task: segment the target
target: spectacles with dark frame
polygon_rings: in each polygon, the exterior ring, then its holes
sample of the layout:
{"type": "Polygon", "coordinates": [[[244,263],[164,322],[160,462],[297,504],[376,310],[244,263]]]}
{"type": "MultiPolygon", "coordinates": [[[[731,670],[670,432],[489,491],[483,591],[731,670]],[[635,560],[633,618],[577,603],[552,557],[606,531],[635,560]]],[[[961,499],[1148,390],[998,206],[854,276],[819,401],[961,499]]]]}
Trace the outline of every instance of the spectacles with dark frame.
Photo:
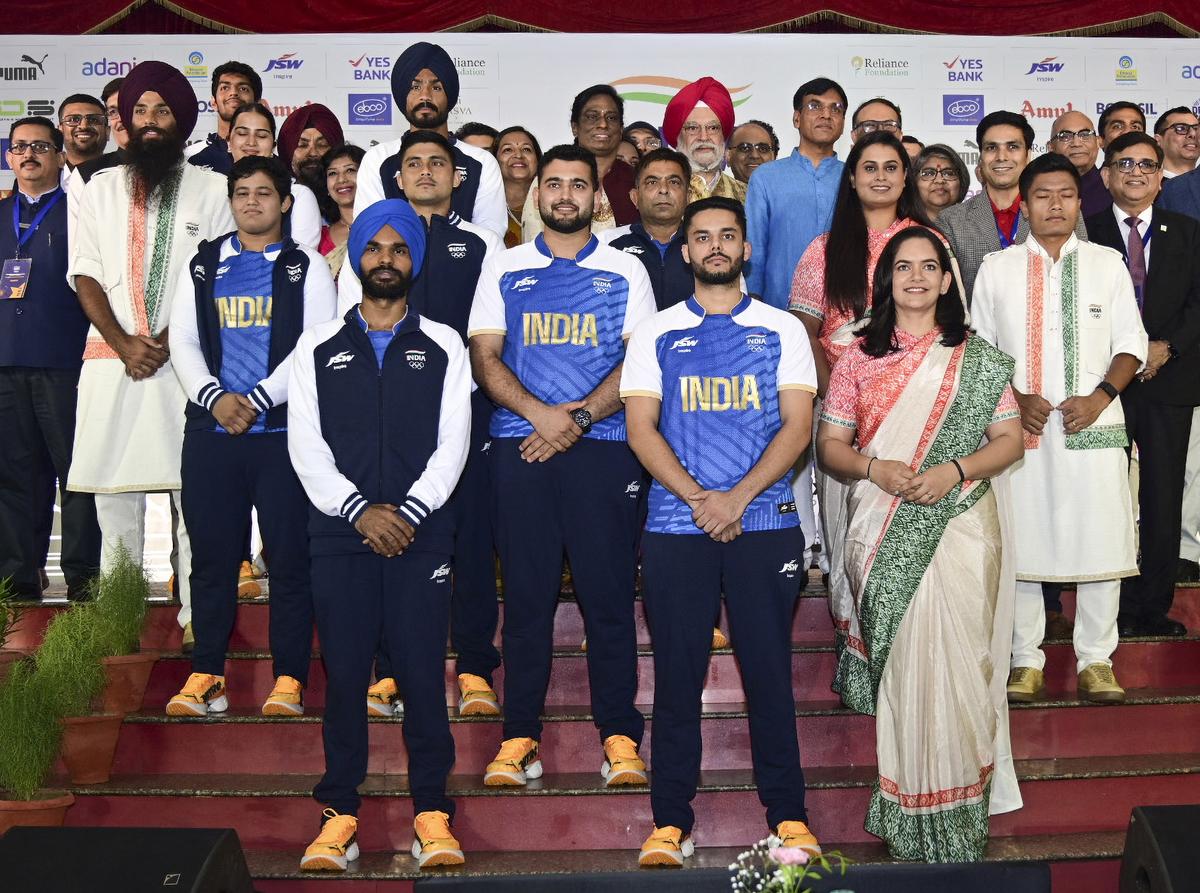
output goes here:
{"type": "Polygon", "coordinates": [[[1147,159],[1137,159],[1127,157],[1108,162],[1107,166],[1113,167],[1123,173],[1132,173],[1135,167],[1141,172],[1148,174],[1158,171],[1161,167],[1161,163],[1155,160],[1147,159]]]}
{"type": "Polygon", "coordinates": [[[1097,135],[1096,130],[1086,128],[1076,131],[1062,130],[1053,135],[1053,139],[1058,142],[1066,144],[1071,142],[1077,138],[1084,141],[1095,138],[1097,135]]]}
{"type": "Polygon", "coordinates": [[[22,156],[31,150],[34,155],[43,155],[56,150],[56,148],[52,143],[44,141],[33,141],[31,142],[18,142],[10,144],[9,150],[13,155],[22,156]]]}
{"type": "Polygon", "coordinates": [[[930,181],[940,178],[947,182],[957,182],[959,179],[959,173],[953,168],[943,168],[923,167],[918,172],[918,177],[923,180],[930,181]]]}
{"type": "Polygon", "coordinates": [[[1179,122],[1167,126],[1163,131],[1169,130],[1180,136],[1187,136],[1195,133],[1200,130],[1200,123],[1196,124],[1187,124],[1179,122]]]}
{"type": "Polygon", "coordinates": [[[86,121],[87,123],[98,126],[107,124],[108,118],[107,114],[74,114],[66,116],[61,119],[62,124],[69,127],[77,127],[86,121]]]}
{"type": "Polygon", "coordinates": [[[767,143],[757,143],[743,142],[730,147],[736,152],[744,155],[749,154],[753,151],[759,154],[769,154],[773,151],[773,147],[767,143]]]}
{"type": "Polygon", "coordinates": [[[881,121],[871,120],[860,122],[852,128],[866,134],[872,133],[880,130],[890,132],[898,131],[900,126],[898,121],[890,119],[881,121]]]}

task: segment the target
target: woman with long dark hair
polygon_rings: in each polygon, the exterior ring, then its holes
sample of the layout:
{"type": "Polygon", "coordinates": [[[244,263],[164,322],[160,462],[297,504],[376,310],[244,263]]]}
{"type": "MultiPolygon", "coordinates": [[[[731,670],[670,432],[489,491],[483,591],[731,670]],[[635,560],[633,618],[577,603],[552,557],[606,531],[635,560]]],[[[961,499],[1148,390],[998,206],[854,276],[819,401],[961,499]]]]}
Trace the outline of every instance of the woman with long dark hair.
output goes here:
{"type": "Polygon", "coordinates": [[[366,151],[352,144],[345,144],[331,148],[322,158],[329,203],[324,213],[326,225],[322,227],[322,238],[318,249],[326,259],[336,281],[345,258],[349,230],[354,218],[353,208],[357,190],[357,173],[366,151]]]}
{"type": "Polygon", "coordinates": [[[951,273],[949,253],[936,235],[920,226],[900,230],[883,248],[873,278],[872,314],[856,343],[848,347],[831,374],[818,429],[817,454],[823,470],[849,482],[843,557],[854,605],[837,672],[843,701],[852,709],[877,716],[878,780],[867,815],[866,830],[884,839],[895,858],[936,862],[980,860],[988,837],[988,816],[1021,807],[1008,738],[1006,686],[1015,590],[1006,481],[1000,474],[1024,455],[1020,416],[1010,384],[1014,360],[968,330],[964,303],[951,273]]]}
{"type": "MultiPolygon", "coordinates": [[[[918,196],[909,179],[909,156],[892,132],[878,131],[864,135],[851,148],[841,177],[829,232],[817,237],[804,252],[794,274],[789,308],[802,320],[808,333],[818,376],[818,395],[824,395],[830,372],[841,353],[851,342],[870,309],[869,286],[880,254],[893,234],[913,224],[929,225],[918,196]]],[[[820,510],[823,556],[828,562],[828,586],[830,609],[838,636],[839,648],[844,645],[852,606],[841,556],[846,494],[843,483],[829,474],[815,473],[820,510]]],[[[806,482],[813,473],[811,462],[795,485],[797,492],[806,491],[806,482]]]]}

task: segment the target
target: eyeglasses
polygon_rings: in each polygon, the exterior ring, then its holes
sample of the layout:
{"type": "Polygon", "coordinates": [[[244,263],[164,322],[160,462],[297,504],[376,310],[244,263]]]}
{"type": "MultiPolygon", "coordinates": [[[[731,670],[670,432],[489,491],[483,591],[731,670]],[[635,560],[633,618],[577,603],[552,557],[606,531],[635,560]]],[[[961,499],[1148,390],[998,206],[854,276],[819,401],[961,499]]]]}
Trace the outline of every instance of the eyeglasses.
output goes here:
{"type": "Polygon", "coordinates": [[[1168,126],[1164,131],[1169,130],[1180,136],[1187,136],[1200,130],[1200,124],[1194,124],[1176,123],[1168,126]]]}
{"type": "Polygon", "coordinates": [[[108,118],[107,114],[74,114],[65,116],[61,120],[62,124],[69,127],[77,127],[86,122],[97,126],[106,125],[108,118]]]}
{"type": "Polygon", "coordinates": [[[1113,167],[1123,173],[1131,173],[1135,167],[1141,172],[1149,174],[1158,171],[1161,167],[1160,162],[1148,159],[1136,159],[1125,157],[1108,163],[1108,166],[1113,167]]]}
{"type": "Polygon", "coordinates": [[[744,142],[730,147],[736,152],[744,155],[753,152],[760,154],[769,154],[773,151],[773,147],[769,144],[765,143],[754,143],[744,142]]]}
{"type": "Polygon", "coordinates": [[[44,141],[35,141],[31,142],[21,142],[13,143],[9,146],[9,150],[13,155],[22,156],[31,151],[36,155],[43,155],[55,150],[55,146],[52,143],[44,141]]]}
{"type": "Polygon", "coordinates": [[[1085,128],[1077,131],[1062,130],[1053,135],[1053,139],[1061,143],[1069,143],[1077,138],[1082,141],[1089,140],[1097,136],[1095,130],[1085,128]]]}
{"type": "Polygon", "coordinates": [[[603,122],[609,125],[619,125],[621,119],[619,114],[615,112],[602,113],[595,110],[589,110],[582,113],[581,117],[588,125],[595,126],[603,122]]]}
{"type": "Polygon", "coordinates": [[[899,129],[899,122],[895,120],[887,120],[879,121],[870,120],[866,121],[862,121],[853,128],[867,134],[879,131],[894,132],[899,129]]]}
{"type": "Polygon", "coordinates": [[[106,116],[109,121],[118,120],[120,115],[118,106],[113,106],[106,109],[106,116]]]}
{"type": "Polygon", "coordinates": [[[957,171],[952,168],[938,168],[926,167],[919,169],[918,174],[919,178],[923,180],[930,181],[940,178],[947,182],[955,182],[959,180],[959,175],[957,171]]]}
{"type": "Polygon", "coordinates": [[[803,109],[809,112],[818,113],[825,111],[829,112],[834,116],[843,116],[846,111],[846,104],[839,102],[835,102],[827,104],[817,100],[808,100],[803,105],[803,109]]]}
{"type": "Polygon", "coordinates": [[[702,125],[695,122],[687,122],[680,129],[690,137],[697,137],[702,131],[706,136],[719,137],[723,132],[722,125],[718,122],[712,122],[702,125]]]}

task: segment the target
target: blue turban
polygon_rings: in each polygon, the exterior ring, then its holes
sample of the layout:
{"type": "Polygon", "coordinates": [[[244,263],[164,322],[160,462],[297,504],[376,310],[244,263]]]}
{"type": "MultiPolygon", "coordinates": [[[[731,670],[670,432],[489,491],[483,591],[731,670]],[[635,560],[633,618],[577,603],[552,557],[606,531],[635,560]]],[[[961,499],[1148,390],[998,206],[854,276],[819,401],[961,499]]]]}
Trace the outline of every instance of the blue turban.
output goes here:
{"type": "Polygon", "coordinates": [[[362,278],[360,262],[366,246],[384,226],[389,225],[401,235],[408,246],[412,263],[412,279],[416,278],[421,271],[426,245],[426,235],[424,222],[406,201],[399,199],[388,199],[379,201],[369,206],[356,216],[351,226],[347,242],[347,258],[356,275],[362,278]]]}
{"type": "Polygon", "coordinates": [[[458,73],[454,62],[443,47],[427,42],[418,42],[408,47],[397,59],[392,74],[392,94],[402,113],[406,107],[406,101],[413,79],[424,69],[430,69],[441,82],[448,100],[447,112],[457,104],[460,89],[458,73]]]}

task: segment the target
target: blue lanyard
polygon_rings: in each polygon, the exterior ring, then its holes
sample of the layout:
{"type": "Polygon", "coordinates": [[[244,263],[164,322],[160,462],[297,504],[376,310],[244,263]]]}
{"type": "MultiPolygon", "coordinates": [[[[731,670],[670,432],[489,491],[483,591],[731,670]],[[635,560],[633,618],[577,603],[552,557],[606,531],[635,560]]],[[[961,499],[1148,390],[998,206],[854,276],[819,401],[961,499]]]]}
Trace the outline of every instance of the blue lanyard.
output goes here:
{"type": "Polygon", "coordinates": [[[1019,227],[1020,217],[1020,212],[1014,217],[1014,222],[1011,231],[1006,237],[1005,233],[1001,230],[999,220],[994,216],[995,223],[1002,248],[1010,247],[1014,242],[1019,227]]]}
{"type": "Polygon", "coordinates": [[[31,239],[46,216],[64,195],[63,190],[59,187],[44,204],[35,216],[28,228],[22,234],[20,222],[20,211],[21,199],[19,194],[14,196],[13,211],[13,223],[14,235],[17,239],[16,254],[19,259],[21,250],[31,239]]]}

